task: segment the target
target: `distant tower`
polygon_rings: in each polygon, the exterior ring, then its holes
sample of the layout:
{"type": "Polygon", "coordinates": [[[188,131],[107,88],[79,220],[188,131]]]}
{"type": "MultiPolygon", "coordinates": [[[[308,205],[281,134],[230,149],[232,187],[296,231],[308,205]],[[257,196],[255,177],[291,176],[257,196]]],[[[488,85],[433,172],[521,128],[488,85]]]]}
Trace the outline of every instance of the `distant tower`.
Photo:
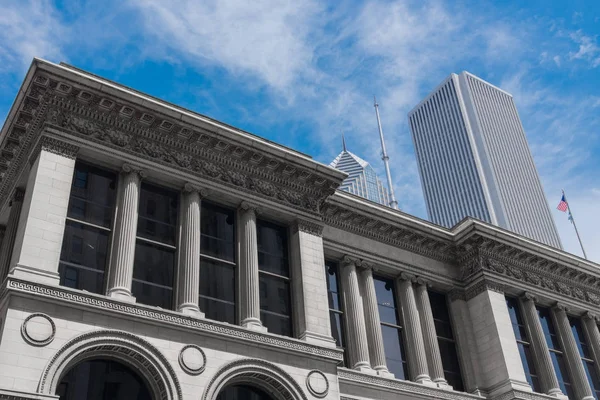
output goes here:
{"type": "Polygon", "coordinates": [[[389,206],[394,209],[398,209],[398,203],[396,200],[393,188],[393,184],[390,171],[389,164],[389,158],[387,154],[379,113],[378,106],[375,96],[374,97],[374,105],[376,113],[377,120],[379,133],[380,137],[382,152],[382,159],[384,163],[389,190],[390,196],[390,201],[389,206]]]}
{"type": "Polygon", "coordinates": [[[430,219],[436,224],[451,227],[467,216],[485,221],[554,247],[562,247],[527,141],[512,95],[467,72],[463,72],[459,75],[453,74],[444,81],[408,114],[424,194],[430,219]]]}
{"type": "Polygon", "coordinates": [[[387,189],[377,176],[375,171],[369,163],[347,150],[345,139],[342,134],[343,151],[332,161],[330,165],[349,174],[340,187],[340,189],[375,202],[388,206],[390,206],[390,197],[387,189]]]}

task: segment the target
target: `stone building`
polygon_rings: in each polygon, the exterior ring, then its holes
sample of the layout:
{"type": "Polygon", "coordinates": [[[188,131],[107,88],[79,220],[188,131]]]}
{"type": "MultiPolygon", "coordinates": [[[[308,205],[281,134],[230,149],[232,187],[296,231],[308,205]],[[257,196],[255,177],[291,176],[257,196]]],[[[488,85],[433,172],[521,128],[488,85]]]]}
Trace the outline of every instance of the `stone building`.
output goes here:
{"type": "Polygon", "coordinates": [[[597,396],[600,337],[596,317],[600,304],[600,266],[477,220],[465,219],[450,230],[336,189],[346,175],[292,150],[74,68],[35,59],[28,72],[0,135],[0,223],[4,227],[0,250],[0,399],[163,399],[167,400],[452,399],[591,399],[597,396]]]}

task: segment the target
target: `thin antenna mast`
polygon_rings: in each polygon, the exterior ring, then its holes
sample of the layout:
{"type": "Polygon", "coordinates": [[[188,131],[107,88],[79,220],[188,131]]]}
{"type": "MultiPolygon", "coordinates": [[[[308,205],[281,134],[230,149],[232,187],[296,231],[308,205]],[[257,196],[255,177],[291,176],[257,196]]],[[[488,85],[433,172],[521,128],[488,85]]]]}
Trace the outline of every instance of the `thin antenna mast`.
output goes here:
{"type": "Polygon", "coordinates": [[[398,209],[398,203],[396,200],[393,187],[392,182],[391,174],[389,166],[389,157],[388,157],[385,145],[383,132],[382,130],[378,108],[378,104],[374,95],[374,105],[376,113],[379,132],[381,142],[382,152],[382,159],[384,163],[385,167],[388,184],[390,195],[391,200],[389,206],[394,209],[398,209]]]}
{"type": "Polygon", "coordinates": [[[572,211],[568,201],[566,197],[564,189],[563,188],[562,192],[564,200],[567,204],[567,206],[569,214],[569,218],[573,225],[579,242],[581,248],[585,259],[588,260],[587,255],[583,246],[579,233],[577,229],[572,211]]]}

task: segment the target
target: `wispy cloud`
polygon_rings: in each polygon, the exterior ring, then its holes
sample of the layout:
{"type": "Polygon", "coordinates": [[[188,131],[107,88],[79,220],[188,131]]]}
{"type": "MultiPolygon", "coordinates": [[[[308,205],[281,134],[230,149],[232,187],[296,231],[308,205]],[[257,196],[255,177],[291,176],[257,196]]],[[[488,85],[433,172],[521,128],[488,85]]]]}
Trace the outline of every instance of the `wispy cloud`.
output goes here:
{"type": "Polygon", "coordinates": [[[570,52],[569,55],[570,59],[583,60],[589,62],[590,67],[593,68],[600,66],[600,48],[598,44],[597,36],[590,36],[586,35],[580,30],[570,33],[570,37],[578,46],[578,50],[575,52],[570,52]]]}

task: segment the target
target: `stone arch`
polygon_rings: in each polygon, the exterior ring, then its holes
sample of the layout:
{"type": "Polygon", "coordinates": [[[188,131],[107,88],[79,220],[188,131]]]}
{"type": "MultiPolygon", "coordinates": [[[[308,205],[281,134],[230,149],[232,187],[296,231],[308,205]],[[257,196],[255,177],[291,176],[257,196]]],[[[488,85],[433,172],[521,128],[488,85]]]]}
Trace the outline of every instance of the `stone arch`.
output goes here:
{"type": "Polygon", "coordinates": [[[181,388],[175,372],[167,359],[163,356],[159,350],[147,341],[133,334],[127,332],[114,330],[98,330],[85,333],[67,342],[53,357],[45,367],[38,386],[38,394],[53,395],[56,391],[57,387],[64,374],[80,362],[93,359],[111,359],[122,363],[138,371],[148,384],[150,390],[156,399],[165,400],[182,400],[181,388]]]}
{"type": "Polygon", "coordinates": [[[226,364],[217,371],[206,387],[201,400],[215,400],[218,394],[227,386],[238,384],[245,384],[255,386],[261,389],[278,400],[307,400],[307,397],[299,385],[289,374],[279,367],[267,361],[255,359],[240,359],[226,364]]]}

